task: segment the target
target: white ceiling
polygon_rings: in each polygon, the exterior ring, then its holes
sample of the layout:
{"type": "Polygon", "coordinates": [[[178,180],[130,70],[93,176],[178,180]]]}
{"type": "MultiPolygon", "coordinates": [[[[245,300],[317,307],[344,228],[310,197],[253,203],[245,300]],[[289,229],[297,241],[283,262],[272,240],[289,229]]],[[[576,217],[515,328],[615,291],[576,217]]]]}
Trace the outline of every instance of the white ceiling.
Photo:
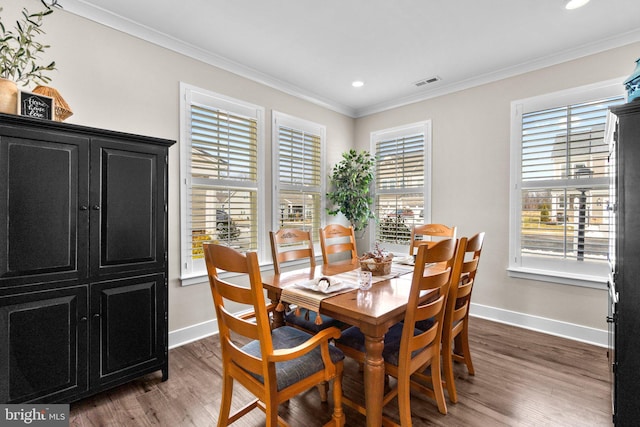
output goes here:
{"type": "MultiPolygon", "coordinates": [[[[564,8],[565,0],[207,0],[59,0],[65,10],[97,21],[268,85],[302,97],[348,115],[356,117],[539,68],[640,40],[640,0],[593,0],[582,8],[571,11],[564,8]],[[413,82],[439,75],[440,81],[420,87],[413,82]],[[366,85],[357,89],[350,86],[353,80],[362,80],[366,85]]],[[[634,64],[630,61],[628,70],[631,75],[634,64]]]]}

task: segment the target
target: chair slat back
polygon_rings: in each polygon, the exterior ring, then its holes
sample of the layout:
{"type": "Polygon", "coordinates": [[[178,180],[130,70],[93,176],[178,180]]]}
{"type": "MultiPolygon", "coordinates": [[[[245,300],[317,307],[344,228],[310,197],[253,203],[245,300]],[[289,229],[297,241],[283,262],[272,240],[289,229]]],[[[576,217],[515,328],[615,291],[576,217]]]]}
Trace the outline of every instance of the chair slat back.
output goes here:
{"type": "Polygon", "coordinates": [[[311,268],[315,268],[315,256],[311,232],[299,229],[288,228],[284,228],[274,232],[269,232],[274,269],[276,274],[281,274],[282,263],[290,261],[309,258],[311,268]]]}
{"type": "Polygon", "coordinates": [[[468,275],[471,280],[475,279],[484,242],[485,232],[480,232],[469,239],[467,245],[466,251],[468,255],[471,255],[471,259],[465,261],[462,268],[462,273],[468,275]]]}
{"type": "Polygon", "coordinates": [[[419,245],[409,298],[404,320],[404,325],[400,347],[399,369],[411,370],[410,366],[428,361],[435,354],[439,354],[444,312],[449,287],[450,287],[453,274],[460,269],[461,261],[456,255],[457,240],[453,239],[447,239],[436,243],[432,246],[419,245]],[[433,327],[414,336],[414,330],[416,322],[430,318],[434,318],[433,327]],[[425,270],[425,264],[437,264],[444,267],[444,269],[429,268],[425,270]]]}
{"type": "MultiPolygon", "coordinates": [[[[457,322],[465,317],[467,310],[471,292],[472,288],[473,281],[467,282],[465,278],[458,286],[456,296],[451,298],[454,302],[451,306],[451,320],[449,323],[448,319],[445,319],[445,326],[449,325],[450,322],[452,327],[457,322]]],[[[443,331],[443,334],[446,335],[446,331],[443,331]]]]}
{"type": "Polygon", "coordinates": [[[323,264],[330,264],[330,259],[329,255],[346,252],[350,252],[350,257],[353,261],[357,260],[357,254],[355,236],[354,230],[352,226],[346,227],[339,224],[330,224],[323,228],[320,228],[319,233],[323,259],[323,264]]]}
{"type": "MultiPolygon", "coordinates": [[[[265,358],[273,352],[269,318],[266,306],[257,256],[256,252],[249,252],[244,255],[231,248],[211,243],[204,243],[203,248],[218,324],[223,359],[223,363],[237,365],[243,369],[263,375],[265,370],[265,358]],[[250,355],[242,351],[233,341],[237,336],[260,341],[262,359],[250,355]],[[249,275],[250,288],[231,283],[219,277],[218,270],[249,275]],[[253,310],[254,316],[238,315],[228,310],[225,305],[227,301],[237,304],[248,305],[253,310]]],[[[234,312],[238,311],[235,305],[234,312]]]]}
{"type": "Polygon", "coordinates": [[[465,259],[461,268],[461,279],[457,290],[457,294],[453,295],[455,309],[452,320],[452,324],[465,317],[468,313],[471,296],[476,276],[483,245],[485,233],[482,232],[475,235],[468,240],[465,250],[465,259]]]}
{"type": "Polygon", "coordinates": [[[459,272],[457,272],[457,277],[452,278],[452,284],[457,285],[450,288],[444,322],[443,331],[443,341],[452,339],[459,331],[462,326],[459,321],[465,318],[468,313],[471,296],[483,243],[485,232],[477,234],[470,239],[462,238],[458,249],[462,258],[459,272]]]}
{"type": "Polygon", "coordinates": [[[415,255],[417,247],[424,244],[432,247],[438,240],[432,239],[435,238],[444,239],[449,238],[456,239],[457,227],[450,227],[443,224],[423,224],[421,225],[416,225],[412,228],[410,241],[409,252],[410,255],[415,255]]]}

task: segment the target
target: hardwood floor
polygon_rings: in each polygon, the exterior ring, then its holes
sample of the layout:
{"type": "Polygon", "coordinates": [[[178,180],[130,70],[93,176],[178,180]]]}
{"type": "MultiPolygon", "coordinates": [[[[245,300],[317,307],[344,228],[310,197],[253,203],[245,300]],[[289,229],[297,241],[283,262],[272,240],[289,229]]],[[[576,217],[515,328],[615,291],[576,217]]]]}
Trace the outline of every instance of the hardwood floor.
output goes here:
{"type": "MultiPolygon", "coordinates": [[[[606,349],[480,319],[472,318],[470,339],[476,375],[468,376],[464,365],[456,364],[457,385],[459,401],[456,405],[447,401],[449,413],[445,416],[438,413],[435,403],[419,395],[412,396],[413,426],[555,426],[611,426],[610,384],[607,366],[606,349]]],[[[215,336],[171,350],[169,356],[170,366],[169,381],[162,383],[160,373],[151,374],[131,383],[71,405],[71,426],[163,426],[172,427],[216,425],[220,401],[221,373],[220,350],[215,336]]],[[[317,390],[313,389],[280,407],[280,415],[293,426],[319,426],[330,420],[331,404],[320,404],[317,390]]],[[[353,361],[347,360],[345,364],[344,393],[354,399],[363,396],[362,375],[353,361]]],[[[260,410],[255,410],[233,425],[251,427],[264,425],[264,416],[260,410]]],[[[347,426],[365,426],[365,417],[346,407],[347,426]]],[[[236,384],[233,404],[238,407],[247,402],[251,396],[240,386],[236,384]]],[[[386,414],[398,421],[395,402],[384,409],[386,414]]]]}

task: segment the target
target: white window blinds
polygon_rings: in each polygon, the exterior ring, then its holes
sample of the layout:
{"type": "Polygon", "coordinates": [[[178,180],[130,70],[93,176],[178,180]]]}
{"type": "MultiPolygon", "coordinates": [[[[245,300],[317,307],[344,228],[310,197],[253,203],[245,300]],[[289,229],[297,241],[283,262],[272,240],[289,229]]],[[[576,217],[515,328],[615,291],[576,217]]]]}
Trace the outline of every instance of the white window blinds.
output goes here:
{"type": "Polygon", "coordinates": [[[425,132],[393,136],[379,139],[375,144],[377,162],[376,167],[376,215],[379,220],[376,230],[376,240],[383,243],[402,244],[408,244],[410,237],[410,231],[414,224],[423,222],[424,218],[425,162],[425,132]]]}
{"type": "Polygon", "coordinates": [[[609,178],[608,147],[604,139],[604,131],[608,107],[624,102],[618,97],[527,113],[522,115],[521,186],[521,200],[520,249],[522,254],[581,261],[587,259],[604,262],[607,258],[609,225],[607,210],[609,178]]]}
{"type": "Polygon", "coordinates": [[[230,246],[240,251],[255,250],[259,249],[259,163],[258,144],[260,123],[260,111],[254,107],[241,104],[194,89],[185,91],[185,101],[183,122],[186,130],[183,134],[182,163],[182,238],[183,276],[195,276],[206,272],[201,242],[210,241],[230,246]]]}
{"type": "Polygon", "coordinates": [[[274,113],[275,128],[277,129],[277,173],[278,215],[278,228],[298,228],[311,231],[313,240],[318,242],[318,230],[321,225],[321,202],[323,193],[322,176],[322,144],[324,132],[324,128],[281,113],[274,113]]]}
{"type": "Polygon", "coordinates": [[[285,127],[279,127],[279,181],[282,187],[288,186],[301,188],[306,187],[318,190],[320,186],[321,177],[320,166],[320,136],[307,133],[306,132],[285,127]]]}
{"type": "Polygon", "coordinates": [[[515,277],[603,289],[609,271],[607,259],[610,227],[608,211],[610,176],[613,166],[608,163],[608,143],[604,137],[609,107],[624,102],[624,89],[618,80],[612,80],[511,102],[511,175],[509,245],[509,275],[515,277]]]}

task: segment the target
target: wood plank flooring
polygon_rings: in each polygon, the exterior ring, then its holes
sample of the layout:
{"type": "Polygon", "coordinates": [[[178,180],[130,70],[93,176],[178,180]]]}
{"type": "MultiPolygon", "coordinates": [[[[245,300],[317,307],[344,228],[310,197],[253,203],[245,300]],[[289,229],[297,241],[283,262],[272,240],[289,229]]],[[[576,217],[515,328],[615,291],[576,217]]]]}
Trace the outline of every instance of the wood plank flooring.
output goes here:
{"type": "MultiPolygon", "coordinates": [[[[459,401],[456,405],[447,402],[449,413],[441,416],[433,402],[419,395],[412,396],[413,426],[463,426],[467,427],[510,426],[611,426],[610,388],[606,349],[472,317],[470,338],[476,376],[468,376],[465,366],[456,364],[457,385],[459,401]]],[[[220,350],[215,336],[171,350],[169,356],[170,363],[169,380],[161,383],[159,373],[151,374],[125,385],[71,405],[70,426],[136,426],[199,427],[216,425],[220,401],[221,375],[220,350]]],[[[320,426],[330,419],[333,404],[320,404],[317,390],[312,389],[280,407],[280,415],[293,426],[320,426]]],[[[348,359],[345,363],[344,394],[356,399],[363,399],[362,375],[356,363],[348,359]]],[[[251,427],[264,426],[264,416],[260,410],[255,410],[233,425],[251,427]]],[[[365,418],[349,408],[344,408],[348,426],[365,426],[365,418]]],[[[236,384],[233,404],[238,408],[250,399],[249,393],[236,384]]],[[[385,414],[398,421],[395,402],[385,407],[385,414]]]]}

